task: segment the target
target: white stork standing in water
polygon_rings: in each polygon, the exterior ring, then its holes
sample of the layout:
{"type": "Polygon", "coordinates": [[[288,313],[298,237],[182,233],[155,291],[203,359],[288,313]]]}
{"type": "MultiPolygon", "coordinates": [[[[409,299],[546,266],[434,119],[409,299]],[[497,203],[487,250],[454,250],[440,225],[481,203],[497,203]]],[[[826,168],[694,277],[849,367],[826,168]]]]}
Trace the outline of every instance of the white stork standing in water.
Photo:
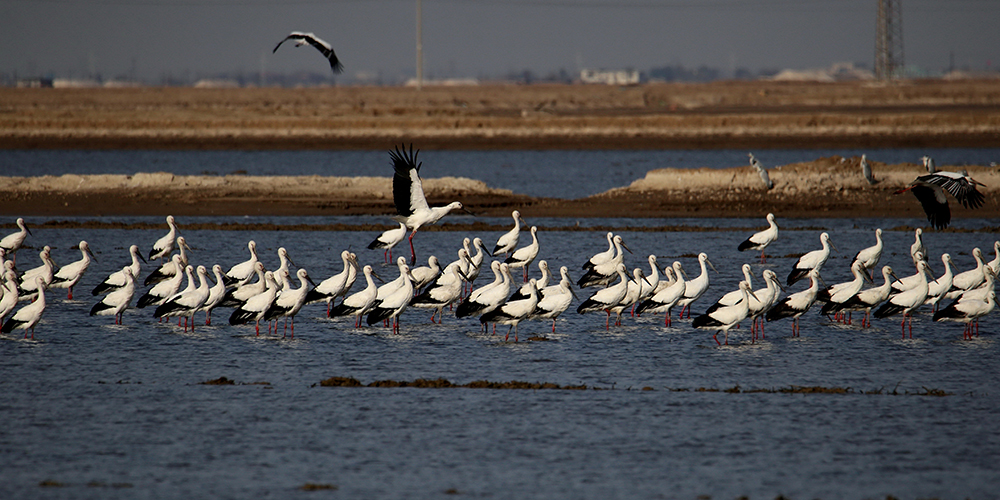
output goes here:
{"type": "Polygon", "coordinates": [[[958,172],[934,171],[927,175],[919,176],[907,187],[895,192],[899,194],[908,191],[912,192],[920,203],[931,225],[937,229],[944,229],[950,224],[951,214],[945,190],[953,196],[966,208],[975,209],[981,207],[985,201],[985,196],[977,190],[976,185],[985,185],[971,178],[966,171],[958,172]]]}
{"type": "Polygon", "coordinates": [[[514,222],[514,226],[511,230],[499,237],[491,255],[496,257],[500,254],[507,254],[516,248],[519,240],[520,230],[520,224],[525,223],[518,210],[511,211],[514,222]]]}
{"type": "Polygon", "coordinates": [[[472,214],[463,207],[461,203],[456,201],[442,207],[428,207],[419,173],[422,163],[416,163],[416,157],[419,151],[413,152],[412,143],[408,153],[404,146],[402,150],[398,147],[389,153],[393,161],[394,170],[393,183],[393,199],[397,214],[394,219],[412,229],[409,239],[411,250],[411,264],[415,264],[416,257],[412,239],[421,226],[428,224],[434,224],[454,209],[460,209],[472,214]]]}
{"type": "Polygon", "coordinates": [[[17,218],[16,223],[20,230],[17,232],[9,234],[0,239],[0,246],[6,253],[6,255],[16,262],[16,253],[23,243],[27,235],[31,234],[29,229],[26,226],[23,218],[17,218]]]}
{"type": "Polygon", "coordinates": [[[769,225],[767,229],[763,230],[752,235],[738,246],[738,251],[744,251],[749,249],[761,251],[761,263],[766,263],[766,258],[763,250],[771,243],[777,239],[778,235],[778,230],[773,213],[768,213],[766,219],[769,225]]]}
{"type": "Polygon", "coordinates": [[[174,248],[175,240],[177,236],[178,228],[172,215],[167,215],[166,220],[169,227],[169,232],[154,243],[149,253],[148,260],[162,259],[170,255],[174,248]]]}
{"type": "Polygon", "coordinates": [[[384,254],[384,260],[387,265],[392,259],[391,250],[399,243],[405,239],[407,230],[406,225],[401,221],[398,228],[394,228],[387,230],[382,233],[368,245],[367,249],[385,249],[384,254]]]}
{"type": "Polygon", "coordinates": [[[331,68],[334,73],[341,73],[343,69],[342,65],[333,50],[331,45],[327,42],[317,37],[313,33],[297,32],[292,32],[277,44],[271,53],[275,53],[282,43],[288,40],[294,40],[296,47],[301,46],[307,43],[311,45],[321,52],[329,61],[331,68]]]}

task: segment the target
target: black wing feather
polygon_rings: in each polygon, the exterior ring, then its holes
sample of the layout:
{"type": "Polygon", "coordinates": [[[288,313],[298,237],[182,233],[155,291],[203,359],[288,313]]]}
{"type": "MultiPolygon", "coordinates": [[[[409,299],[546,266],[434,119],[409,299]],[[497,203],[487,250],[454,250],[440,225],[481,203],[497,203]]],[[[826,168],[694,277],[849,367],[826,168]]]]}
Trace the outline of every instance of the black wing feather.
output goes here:
{"type": "Polygon", "coordinates": [[[411,206],[411,196],[412,184],[409,171],[415,169],[419,175],[420,164],[416,163],[416,159],[419,149],[415,153],[411,142],[409,153],[406,149],[404,144],[402,150],[398,147],[393,151],[388,152],[393,162],[394,171],[393,180],[393,200],[398,215],[405,217],[412,215],[413,209],[411,206]]]}
{"type": "Polygon", "coordinates": [[[938,200],[935,188],[918,184],[911,189],[911,191],[921,204],[927,216],[928,220],[935,229],[945,229],[950,223],[950,209],[946,200],[943,203],[938,200]]]}

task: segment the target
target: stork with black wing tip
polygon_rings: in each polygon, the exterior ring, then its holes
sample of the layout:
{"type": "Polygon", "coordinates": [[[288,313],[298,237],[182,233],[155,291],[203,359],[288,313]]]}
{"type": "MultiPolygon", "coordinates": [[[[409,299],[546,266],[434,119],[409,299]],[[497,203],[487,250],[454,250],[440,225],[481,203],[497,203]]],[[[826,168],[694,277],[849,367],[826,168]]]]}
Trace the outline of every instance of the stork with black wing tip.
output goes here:
{"type": "Polygon", "coordinates": [[[931,225],[937,229],[947,228],[950,223],[951,217],[946,191],[956,198],[965,208],[975,209],[981,207],[985,201],[985,196],[975,187],[985,185],[973,179],[964,170],[960,172],[938,171],[917,177],[909,186],[895,192],[899,194],[908,191],[912,192],[920,203],[931,225]]]}
{"type": "Polygon", "coordinates": [[[405,224],[412,231],[408,239],[411,247],[411,264],[415,264],[416,257],[412,239],[420,227],[427,224],[434,224],[454,209],[459,209],[471,214],[460,202],[456,201],[442,207],[428,207],[419,173],[422,163],[417,163],[416,159],[419,149],[414,153],[412,143],[408,152],[404,146],[402,150],[398,147],[388,153],[393,161],[394,170],[393,183],[393,199],[397,214],[393,219],[405,224]]]}
{"type": "Polygon", "coordinates": [[[291,32],[285,39],[284,37],[275,47],[271,53],[275,53],[282,43],[288,40],[294,40],[297,47],[307,43],[311,45],[321,52],[329,61],[331,68],[334,73],[341,73],[343,69],[342,65],[333,50],[331,45],[327,42],[317,37],[313,33],[297,32],[291,32]]]}

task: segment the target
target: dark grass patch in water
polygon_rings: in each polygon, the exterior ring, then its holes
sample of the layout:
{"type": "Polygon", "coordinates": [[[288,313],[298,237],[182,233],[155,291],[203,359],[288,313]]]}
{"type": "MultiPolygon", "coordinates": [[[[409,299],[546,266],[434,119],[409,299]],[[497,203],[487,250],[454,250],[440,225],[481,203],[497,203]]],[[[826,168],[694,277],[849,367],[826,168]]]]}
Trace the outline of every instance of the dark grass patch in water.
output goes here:
{"type": "Polygon", "coordinates": [[[338,486],[330,484],[310,483],[306,483],[296,489],[304,491],[310,491],[333,490],[337,490],[338,486]]]}
{"type": "Polygon", "coordinates": [[[249,382],[237,382],[224,376],[215,379],[199,382],[198,385],[254,385],[271,386],[270,382],[263,381],[249,382]]]}
{"type": "Polygon", "coordinates": [[[323,387],[363,387],[396,388],[408,387],[421,388],[461,388],[484,389],[507,389],[538,390],[543,389],[566,390],[585,390],[589,387],[585,385],[573,386],[563,386],[553,383],[528,382],[520,381],[494,382],[483,380],[474,381],[464,384],[456,384],[442,378],[434,379],[418,379],[410,381],[383,380],[372,382],[366,385],[352,377],[331,377],[320,382],[319,385],[323,387]]]}

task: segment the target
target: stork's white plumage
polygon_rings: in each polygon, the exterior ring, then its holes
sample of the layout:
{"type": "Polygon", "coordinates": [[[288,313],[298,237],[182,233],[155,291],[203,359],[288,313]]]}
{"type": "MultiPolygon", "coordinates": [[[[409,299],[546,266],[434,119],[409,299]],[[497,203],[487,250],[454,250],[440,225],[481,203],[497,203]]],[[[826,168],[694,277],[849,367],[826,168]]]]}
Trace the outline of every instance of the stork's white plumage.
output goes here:
{"type": "Polygon", "coordinates": [[[922,235],[923,231],[921,228],[917,228],[914,233],[914,242],[910,248],[911,258],[915,267],[920,260],[927,262],[929,255],[925,246],[922,240],[922,235]]]}
{"type": "Polygon", "coordinates": [[[862,321],[862,327],[871,326],[870,316],[871,314],[871,309],[879,305],[888,298],[892,290],[893,281],[889,278],[897,279],[895,274],[890,266],[886,265],[882,269],[882,274],[885,282],[882,285],[863,290],[847,301],[844,305],[844,310],[865,310],[865,315],[862,321]]]}
{"type": "Polygon", "coordinates": [[[8,269],[3,272],[2,280],[0,280],[0,291],[2,291],[2,296],[0,296],[0,325],[2,325],[4,320],[13,310],[18,302],[19,298],[19,290],[16,273],[12,270],[8,269]]]}
{"type": "Polygon", "coordinates": [[[928,295],[925,301],[925,305],[931,305],[935,311],[936,311],[941,300],[945,298],[946,294],[951,290],[954,276],[952,268],[953,262],[950,254],[944,253],[942,256],[942,262],[945,269],[943,275],[928,283],[928,295]]]}
{"type": "Polygon", "coordinates": [[[531,264],[539,253],[540,247],[537,236],[538,226],[531,226],[530,231],[532,238],[532,243],[526,246],[517,249],[504,261],[511,269],[522,268],[523,270],[524,281],[526,282],[528,278],[528,271],[531,264]]]}
{"type": "Polygon", "coordinates": [[[820,277],[818,269],[811,269],[805,274],[810,280],[810,286],[805,290],[789,295],[784,299],[775,304],[766,314],[765,317],[768,322],[790,317],[794,319],[792,327],[793,336],[799,336],[800,332],[799,318],[810,309],[816,300],[816,296],[819,290],[820,277]]]}
{"type": "Polygon", "coordinates": [[[593,286],[606,285],[614,280],[617,270],[617,266],[623,263],[624,257],[624,251],[632,252],[627,246],[620,235],[615,235],[612,239],[613,252],[610,257],[606,259],[602,256],[607,255],[607,251],[596,255],[583,265],[587,272],[577,281],[577,285],[581,288],[593,286]]]}
{"type": "Polygon", "coordinates": [[[33,299],[35,294],[38,290],[36,283],[35,278],[41,278],[46,287],[53,281],[55,273],[56,265],[51,258],[51,248],[47,245],[40,251],[39,256],[42,261],[42,265],[25,271],[20,278],[20,292],[19,300],[26,300],[33,299]]]}
{"type": "Polygon", "coordinates": [[[920,203],[932,227],[939,229],[945,229],[950,224],[951,213],[945,191],[953,196],[966,208],[973,209],[981,207],[985,201],[985,196],[977,190],[976,185],[985,185],[968,176],[967,172],[954,172],[940,171],[917,177],[908,187],[895,192],[899,194],[910,190],[920,203]]]}
{"type": "Polygon", "coordinates": [[[294,265],[285,247],[279,247],[278,251],[279,261],[279,267],[274,270],[275,280],[279,290],[279,293],[288,287],[290,283],[288,278],[291,276],[290,265],[294,265]]]}
{"type": "Polygon", "coordinates": [[[154,286],[138,299],[136,307],[143,308],[149,305],[157,305],[161,304],[168,298],[176,294],[180,289],[184,276],[181,270],[180,257],[176,254],[172,256],[171,260],[177,268],[177,271],[173,277],[167,280],[158,283],[154,286]]]}
{"type": "MultiPolygon", "coordinates": [[[[153,316],[158,318],[169,317],[184,317],[184,331],[187,331],[189,319],[191,323],[191,330],[194,331],[194,314],[203,307],[210,294],[210,288],[207,277],[207,269],[203,266],[198,266],[197,271],[198,285],[194,287],[190,286],[182,292],[170,297],[157,307],[153,316]]],[[[192,265],[185,268],[189,281],[193,281],[191,274],[192,265]]]]}
{"type": "Polygon", "coordinates": [[[936,165],[932,157],[926,156],[921,157],[922,163],[928,173],[929,174],[933,174],[937,173],[936,165]]]}
{"type": "Polygon", "coordinates": [[[978,287],[985,281],[984,268],[988,267],[984,262],[982,251],[976,246],[972,253],[976,263],[976,267],[958,274],[954,275],[951,289],[947,294],[945,298],[949,300],[955,299],[964,292],[978,287]]]}
{"type": "Polygon", "coordinates": [[[831,251],[831,247],[835,249],[830,240],[829,234],[825,232],[820,234],[821,249],[809,252],[800,257],[793,266],[793,270],[789,274],[785,285],[790,286],[807,275],[811,269],[819,272],[829,257],[831,251]]]}
{"type": "MultiPolygon", "coordinates": [[[[975,299],[962,301],[956,301],[941,309],[934,314],[933,319],[935,321],[945,320],[965,323],[965,328],[963,334],[963,339],[972,339],[972,322],[978,322],[978,318],[987,315],[995,308],[996,302],[996,292],[993,290],[989,290],[984,300],[975,299]]],[[[978,325],[975,329],[978,336],[978,325]]]]}
{"type": "Polygon", "coordinates": [[[716,331],[712,338],[720,345],[722,344],[717,339],[717,334],[722,331],[725,335],[725,344],[728,345],[728,331],[737,325],[749,316],[749,298],[753,293],[750,288],[750,284],[743,280],[739,284],[739,289],[743,298],[735,304],[717,309],[711,312],[700,315],[696,317],[692,320],[692,326],[696,328],[716,331]]]}
{"type": "Polygon", "coordinates": [[[421,290],[436,279],[441,274],[441,268],[439,260],[436,256],[432,255],[428,257],[428,265],[410,269],[414,280],[414,286],[415,290],[421,290]]]}
{"type": "Polygon", "coordinates": [[[174,248],[178,230],[175,219],[172,215],[168,215],[166,219],[169,229],[168,233],[160,238],[153,244],[148,256],[149,260],[161,259],[170,255],[174,248]]]}
{"type": "Polygon", "coordinates": [[[293,31],[276,45],[272,52],[275,53],[282,43],[288,40],[294,40],[296,47],[301,46],[308,43],[317,49],[328,60],[332,70],[336,74],[342,72],[343,67],[330,44],[324,40],[317,37],[312,33],[293,31]]]}
{"type": "Polygon", "coordinates": [[[332,308],[328,315],[331,318],[349,315],[355,315],[355,328],[361,327],[361,318],[375,305],[377,292],[377,287],[373,280],[374,271],[371,265],[365,265],[362,271],[366,281],[366,287],[361,291],[346,297],[340,304],[332,308]]]}
{"type": "Polygon", "coordinates": [[[73,300],[73,288],[80,280],[88,268],[94,256],[90,249],[89,244],[85,241],[80,241],[78,247],[82,255],[81,259],[61,267],[55,274],[49,288],[64,288],[68,289],[68,293],[67,300],[73,300]]]}
{"type": "Polygon", "coordinates": [[[764,316],[770,308],[776,304],[780,295],[781,286],[776,273],[769,269],[765,269],[762,274],[766,287],[755,291],[749,298],[749,310],[748,314],[752,321],[753,342],[755,341],[758,333],[764,338],[764,316]]]}
{"type": "MultiPolygon", "coordinates": [[[[861,291],[865,281],[869,279],[867,272],[860,261],[856,261],[851,265],[851,269],[854,279],[850,281],[836,284],[820,291],[817,295],[817,301],[823,302],[824,304],[820,311],[822,315],[827,315],[840,312],[851,298],[861,291]]],[[[850,319],[846,319],[845,323],[850,324],[850,319]]]]}
{"type": "Polygon", "coordinates": [[[852,267],[855,262],[861,262],[863,266],[871,275],[871,271],[877,266],[883,252],[884,244],[882,237],[883,232],[881,228],[876,228],[875,233],[876,243],[872,246],[860,250],[854,257],[852,261],[852,267]]]}
{"type": "MultiPolygon", "coordinates": [[[[162,264],[159,268],[150,273],[143,282],[144,286],[152,285],[173,277],[174,267],[170,259],[162,264]]],[[[178,250],[181,262],[182,268],[187,266],[189,262],[187,251],[191,248],[186,242],[185,237],[179,236],[176,240],[176,247],[178,250]]]]}
{"type": "Polygon", "coordinates": [[[7,320],[3,324],[1,331],[4,333],[10,333],[15,329],[20,328],[25,331],[25,338],[28,338],[28,330],[31,329],[31,338],[34,339],[34,327],[39,322],[46,307],[46,301],[45,294],[46,284],[41,276],[34,277],[34,287],[37,291],[37,297],[34,301],[23,307],[16,312],[7,320]]]}
{"type": "Polygon", "coordinates": [[[510,294],[512,280],[508,265],[497,261],[492,261],[491,266],[495,274],[495,280],[490,283],[472,291],[467,299],[456,307],[456,317],[460,318],[479,315],[491,311],[505,302],[510,294]]]}
{"type": "Polygon", "coordinates": [[[225,296],[227,287],[225,283],[223,270],[219,264],[215,264],[212,269],[215,277],[216,282],[209,290],[209,295],[205,303],[200,309],[206,313],[205,325],[211,325],[211,313],[221,302],[225,296]]]}
{"type": "MultiPolygon", "coordinates": [[[[112,273],[93,289],[92,295],[98,295],[110,292],[125,285],[128,282],[122,270],[112,273]]],[[[141,262],[144,261],[138,245],[131,245],[129,249],[131,260],[130,269],[134,278],[140,275],[141,267],[141,262]]]]}
{"type": "Polygon", "coordinates": [[[636,267],[633,271],[633,277],[626,285],[626,292],[620,301],[607,308],[608,312],[616,314],[616,326],[622,326],[621,316],[623,311],[634,305],[639,301],[643,283],[649,285],[643,270],[636,267]]]}
{"type": "Polygon", "coordinates": [[[480,318],[481,324],[491,323],[511,325],[504,340],[508,340],[512,329],[515,335],[515,342],[519,341],[517,329],[519,323],[526,318],[534,311],[538,301],[538,293],[536,287],[536,281],[533,279],[529,281],[529,294],[527,298],[516,300],[508,301],[493,310],[483,314],[480,318]]]}
{"type": "Polygon", "coordinates": [[[499,237],[495,246],[491,254],[493,256],[497,256],[500,254],[507,254],[517,246],[519,240],[520,230],[520,224],[524,222],[519,211],[515,209],[512,213],[512,217],[514,221],[514,227],[509,231],[499,237]]]}
{"type": "Polygon", "coordinates": [[[122,319],[123,313],[129,306],[133,298],[136,287],[136,280],[130,267],[126,266],[121,270],[122,276],[126,279],[126,283],[110,292],[102,298],[102,300],[93,306],[90,312],[90,316],[101,315],[114,315],[114,324],[118,325],[122,324],[122,319]]]}
{"type": "Polygon", "coordinates": [[[650,297],[639,304],[636,308],[635,313],[640,314],[644,312],[658,313],[665,312],[665,326],[671,326],[670,310],[674,307],[683,296],[686,288],[686,283],[683,269],[680,262],[675,261],[672,266],[676,278],[674,282],[668,286],[655,293],[650,297]]]}
{"type": "Polygon", "coordinates": [[[346,250],[341,252],[341,256],[343,263],[343,267],[341,272],[326,279],[321,282],[312,290],[306,295],[306,304],[309,304],[321,301],[325,301],[327,305],[327,313],[329,313],[332,303],[337,298],[346,295],[349,291],[356,279],[359,266],[354,254],[346,250]]]}
{"type": "Polygon", "coordinates": [[[16,252],[22,245],[27,236],[31,234],[30,231],[27,227],[23,218],[18,218],[16,221],[19,231],[7,235],[0,239],[0,246],[5,252],[6,256],[10,257],[12,260],[16,258],[16,252]]]}
{"type": "Polygon", "coordinates": [[[273,303],[265,313],[264,320],[269,321],[282,317],[291,322],[291,337],[294,338],[294,319],[305,303],[311,285],[315,286],[305,270],[301,268],[296,271],[296,275],[299,281],[299,288],[293,288],[291,284],[288,284],[290,276],[287,269],[280,271],[284,274],[283,280],[286,284],[285,288],[281,290],[273,303]]]}
{"type": "Polygon", "coordinates": [[[248,281],[234,288],[228,288],[219,305],[227,307],[237,308],[241,306],[252,297],[264,292],[267,285],[265,278],[266,271],[262,262],[256,262],[255,267],[256,281],[248,281]]]}
{"type": "Polygon", "coordinates": [[[614,239],[615,235],[611,231],[606,234],[609,247],[606,251],[601,252],[594,255],[586,262],[581,267],[586,270],[591,269],[597,265],[602,264],[612,259],[616,254],[614,239]]]}
{"type": "Polygon", "coordinates": [[[264,273],[263,281],[265,285],[264,291],[250,298],[239,307],[234,310],[229,319],[231,325],[245,324],[253,321],[255,324],[256,335],[259,335],[259,324],[265,314],[275,301],[277,293],[277,284],[273,276],[273,272],[268,271],[264,273]]]}
{"type": "Polygon", "coordinates": [[[534,311],[529,316],[530,319],[552,319],[552,333],[555,333],[556,320],[561,314],[567,310],[574,297],[574,293],[572,289],[572,280],[570,279],[567,266],[561,266],[560,271],[561,279],[559,283],[545,287],[539,290],[539,299],[534,311]]]}
{"type": "MultiPolygon", "coordinates": [[[[734,305],[743,299],[743,293],[737,286],[737,289],[726,293],[721,297],[711,306],[706,311],[706,313],[717,309],[723,307],[734,305]]],[[[754,276],[752,272],[752,268],[750,264],[744,263],[741,267],[742,272],[744,277],[743,281],[747,282],[752,287],[753,285],[753,280],[754,276]]]]}
{"type": "Polygon", "coordinates": [[[470,256],[469,258],[470,264],[466,274],[469,290],[472,287],[474,282],[478,277],[481,271],[482,264],[488,252],[482,239],[476,236],[472,241],[472,248],[469,247],[469,238],[463,238],[463,245],[470,256]],[[471,252],[475,249],[475,254],[471,252]]]}
{"type": "Polygon", "coordinates": [[[403,223],[412,230],[409,237],[411,249],[411,264],[417,261],[412,239],[422,225],[434,224],[453,210],[459,209],[468,212],[460,202],[456,201],[442,207],[429,207],[425,197],[419,173],[422,163],[417,163],[416,158],[419,151],[413,152],[412,143],[408,153],[404,146],[402,150],[398,147],[393,151],[389,152],[394,168],[393,185],[393,200],[397,215],[392,218],[403,223]]]}
{"type": "Polygon", "coordinates": [[[256,248],[256,244],[254,240],[250,240],[247,245],[250,255],[249,259],[240,263],[233,265],[224,275],[225,282],[227,286],[241,286],[253,277],[256,272],[256,265],[259,260],[256,248]]]}
{"type": "Polygon", "coordinates": [[[766,217],[769,227],[752,235],[738,246],[739,251],[751,250],[761,250],[761,264],[767,261],[763,250],[770,244],[776,240],[778,236],[778,230],[773,213],[768,213],[766,217]]]}
{"type": "Polygon", "coordinates": [[[879,319],[902,313],[903,315],[901,327],[905,339],[906,333],[906,327],[907,319],[910,318],[910,336],[912,339],[912,318],[911,313],[922,305],[923,305],[927,297],[928,289],[928,283],[926,274],[928,271],[928,266],[926,262],[919,262],[917,267],[919,280],[915,287],[899,294],[893,295],[874,312],[874,317],[879,319]]]}
{"type": "Polygon", "coordinates": [[[406,238],[407,229],[405,223],[399,222],[399,227],[387,230],[382,233],[368,245],[367,249],[384,249],[384,259],[385,263],[389,263],[392,258],[392,249],[406,238]]]}
{"type": "Polygon", "coordinates": [[[692,303],[700,298],[708,288],[710,284],[707,266],[711,268],[718,273],[714,265],[709,259],[706,253],[702,252],[698,257],[700,268],[700,274],[696,278],[685,281],[685,289],[683,297],[676,303],[682,307],[678,317],[682,318],[686,309],[688,310],[688,317],[690,317],[690,312],[689,308],[692,303]]]}
{"type": "Polygon", "coordinates": [[[438,315],[438,323],[443,322],[442,309],[452,304],[460,298],[465,280],[459,263],[453,263],[448,265],[438,278],[422,292],[414,297],[410,305],[417,308],[434,309],[431,318],[433,324],[434,316],[438,315]]]}
{"type": "Polygon", "coordinates": [[[400,329],[399,322],[399,317],[414,299],[412,277],[404,260],[401,256],[399,260],[400,275],[398,279],[399,285],[384,297],[379,298],[377,303],[369,312],[366,320],[369,326],[384,320],[392,320],[392,332],[398,334],[400,329]]]}
{"type": "Polygon", "coordinates": [[[610,318],[611,312],[610,308],[620,303],[626,295],[628,288],[628,284],[631,280],[626,271],[625,265],[620,263],[616,266],[616,275],[620,278],[618,282],[596,292],[578,306],[577,312],[581,314],[593,311],[604,310],[607,314],[606,329],[610,329],[610,318]]]}

